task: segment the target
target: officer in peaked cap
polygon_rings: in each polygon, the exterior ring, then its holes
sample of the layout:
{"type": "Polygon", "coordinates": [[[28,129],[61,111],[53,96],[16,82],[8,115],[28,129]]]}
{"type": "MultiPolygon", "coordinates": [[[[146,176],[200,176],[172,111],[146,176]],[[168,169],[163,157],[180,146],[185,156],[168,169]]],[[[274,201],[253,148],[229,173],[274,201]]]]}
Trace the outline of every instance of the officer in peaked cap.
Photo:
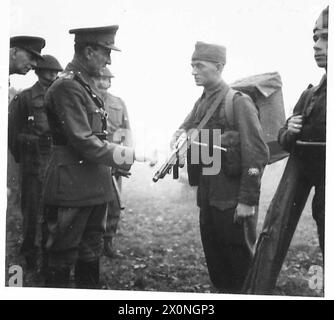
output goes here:
{"type": "Polygon", "coordinates": [[[26,270],[34,270],[38,265],[38,255],[41,245],[42,203],[42,184],[45,170],[51,149],[51,137],[44,103],[44,99],[46,91],[53,81],[56,79],[58,72],[63,70],[57,59],[50,55],[42,55],[43,59],[39,59],[35,68],[35,72],[38,77],[38,81],[31,87],[22,91],[14,97],[10,104],[9,110],[8,133],[9,148],[19,166],[21,181],[21,210],[23,218],[23,240],[21,248],[21,254],[26,258],[26,270]]]}
{"type": "Polygon", "coordinates": [[[86,28],[72,29],[68,32],[71,34],[75,34],[75,40],[74,38],[75,43],[86,43],[97,44],[107,49],[118,51],[121,51],[114,44],[115,40],[115,36],[118,29],[118,25],[111,25],[111,26],[91,28],[86,28]]]}
{"type": "Polygon", "coordinates": [[[70,34],[74,34],[74,58],[51,86],[47,92],[45,100],[50,129],[54,145],[50,160],[46,172],[44,187],[44,216],[48,227],[46,248],[48,257],[48,267],[46,279],[46,287],[68,287],[71,267],[75,266],[75,283],[78,288],[97,288],[99,284],[99,262],[102,251],[102,239],[105,229],[105,219],[107,203],[114,198],[110,167],[129,170],[135,157],[133,148],[123,146],[107,141],[107,118],[102,97],[94,82],[93,77],[100,75],[100,70],[111,62],[110,54],[112,50],[120,51],[115,45],[115,36],[118,26],[109,26],[105,27],[77,29],[69,30],[70,34]]]}
{"type": "Polygon", "coordinates": [[[43,38],[30,36],[15,36],[10,38],[10,55],[9,70],[9,74],[26,74],[30,70],[35,67],[39,59],[43,59],[41,55],[41,51],[45,46],[45,41],[43,38]]]}

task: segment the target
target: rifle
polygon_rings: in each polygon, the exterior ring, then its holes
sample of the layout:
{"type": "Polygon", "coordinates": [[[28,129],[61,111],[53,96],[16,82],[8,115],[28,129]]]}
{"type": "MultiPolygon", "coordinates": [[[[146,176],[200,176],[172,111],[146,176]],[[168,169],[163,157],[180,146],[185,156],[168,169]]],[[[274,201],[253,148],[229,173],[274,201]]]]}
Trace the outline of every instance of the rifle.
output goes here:
{"type": "Polygon", "coordinates": [[[296,142],[297,145],[302,146],[315,146],[324,147],[326,146],[326,142],[310,142],[298,140],[296,142]]]}
{"type": "Polygon", "coordinates": [[[212,116],[219,105],[225,97],[227,90],[222,90],[212,104],[209,109],[201,120],[199,124],[196,129],[191,131],[191,134],[187,133],[187,137],[182,139],[182,134],[176,144],[176,147],[174,147],[171,154],[164,164],[160,168],[155,174],[152,181],[156,182],[160,179],[162,179],[166,174],[171,172],[173,167],[173,178],[176,179],[178,178],[179,157],[185,157],[185,154],[190,145],[196,140],[200,132],[208,121],[212,116]]]}

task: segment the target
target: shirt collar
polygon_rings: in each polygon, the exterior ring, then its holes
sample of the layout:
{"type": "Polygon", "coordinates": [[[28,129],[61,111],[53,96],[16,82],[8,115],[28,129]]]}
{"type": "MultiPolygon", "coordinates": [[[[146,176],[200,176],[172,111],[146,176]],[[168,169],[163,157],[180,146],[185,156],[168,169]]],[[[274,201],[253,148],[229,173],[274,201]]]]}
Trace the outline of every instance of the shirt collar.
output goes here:
{"type": "Polygon", "coordinates": [[[218,92],[224,88],[228,87],[228,86],[225,82],[225,81],[221,79],[221,81],[219,82],[213,87],[209,89],[204,89],[203,92],[203,97],[209,97],[218,92]]]}
{"type": "Polygon", "coordinates": [[[316,86],[314,91],[316,92],[320,90],[322,87],[327,86],[327,74],[324,74],[319,84],[316,86]]]}
{"type": "Polygon", "coordinates": [[[101,98],[102,98],[100,91],[97,88],[93,79],[89,74],[87,69],[82,62],[75,58],[66,66],[65,71],[71,71],[75,73],[75,74],[93,90],[95,94],[101,98]]]}

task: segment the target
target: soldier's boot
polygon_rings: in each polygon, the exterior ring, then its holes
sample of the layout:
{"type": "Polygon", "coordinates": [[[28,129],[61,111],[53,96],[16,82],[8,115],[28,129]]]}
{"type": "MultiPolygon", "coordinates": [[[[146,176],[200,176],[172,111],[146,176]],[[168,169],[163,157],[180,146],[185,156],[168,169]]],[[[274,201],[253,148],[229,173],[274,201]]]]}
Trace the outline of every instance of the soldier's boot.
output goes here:
{"type": "Polygon", "coordinates": [[[111,258],[112,258],[116,257],[116,253],[114,251],[112,243],[113,238],[111,238],[107,237],[109,238],[104,238],[104,247],[103,254],[108,257],[111,258]]]}
{"type": "Polygon", "coordinates": [[[56,288],[67,288],[69,287],[70,277],[70,268],[65,267],[61,268],[53,267],[48,267],[46,274],[45,281],[45,287],[56,288]]]}
{"type": "Polygon", "coordinates": [[[75,267],[75,283],[77,288],[88,289],[98,289],[99,287],[100,282],[99,275],[99,260],[95,260],[93,261],[87,262],[80,260],[78,260],[75,267]]]}

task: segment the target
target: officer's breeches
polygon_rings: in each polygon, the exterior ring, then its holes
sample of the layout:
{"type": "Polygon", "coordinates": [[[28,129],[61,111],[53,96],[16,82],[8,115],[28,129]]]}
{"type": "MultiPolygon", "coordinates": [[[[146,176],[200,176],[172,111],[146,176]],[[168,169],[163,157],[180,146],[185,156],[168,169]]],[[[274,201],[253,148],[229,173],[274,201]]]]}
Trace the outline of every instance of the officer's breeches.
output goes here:
{"type": "Polygon", "coordinates": [[[48,254],[48,263],[50,267],[69,267],[74,265],[78,259],[84,262],[89,262],[98,260],[101,255],[102,249],[102,237],[105,231],[106,204],[102,204],[94,206],[69,208],[65,207],[46,206],[45,211],[45,218],[47,226],[47,235],[46,250],[48,254]]]}
{"type": "Polygon", "coordinates": [[[202,207],[200,211],[200,227],[202,243],[206,259],[208,269],[211,280],[215,287],[222,292],[233,293],[237,293],[241,291],[242,286],[253,256],[256,234],[257,214],[252,218],[247,219],[244,223],[236,224],[233,220],[235,208],[229,209],[222,211],[214,207],[209,206],[207,207],[202,207]]]}

